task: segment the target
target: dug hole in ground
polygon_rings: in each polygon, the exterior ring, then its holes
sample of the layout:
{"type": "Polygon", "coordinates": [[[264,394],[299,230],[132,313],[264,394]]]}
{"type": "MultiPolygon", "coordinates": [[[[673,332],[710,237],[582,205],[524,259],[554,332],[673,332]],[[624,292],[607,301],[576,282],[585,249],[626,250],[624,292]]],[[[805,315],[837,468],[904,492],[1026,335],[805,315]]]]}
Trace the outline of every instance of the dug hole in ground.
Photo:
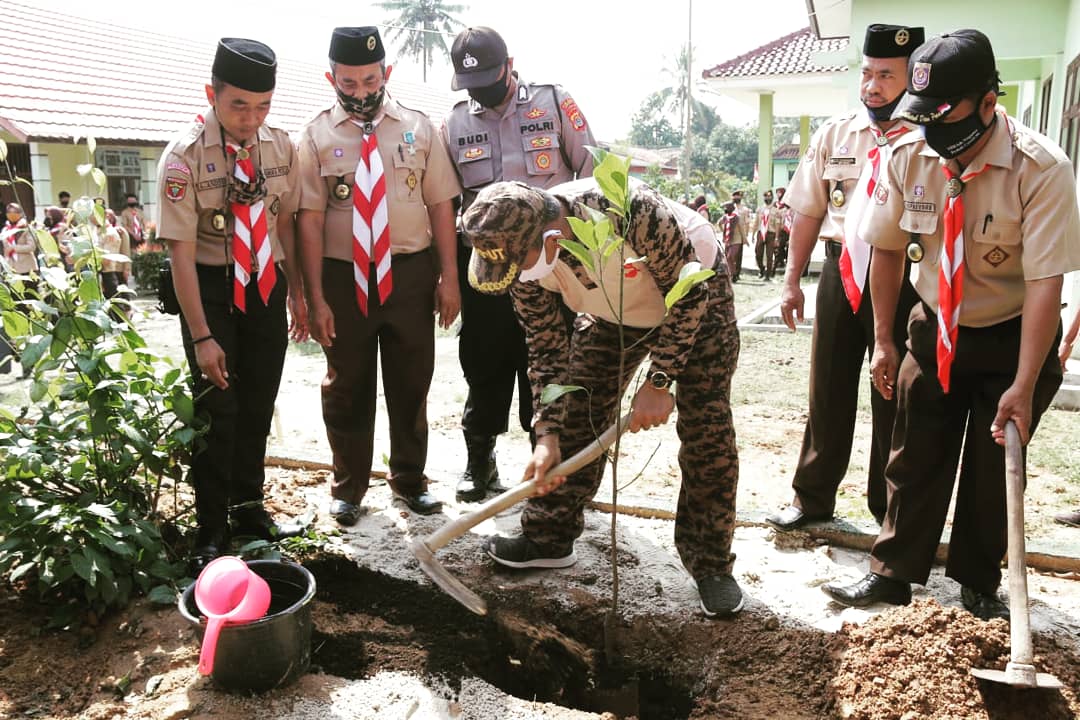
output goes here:
{"type": "MultiPolygon", "coordinates": [[[[474,506],[453,503],[454,481],[465,461],[458,420],[464,395],[453,336],[441,336],[429,413],[432,429],[429,469],[433,491],[447,504],[442,514],[420,518],[392,499],[386,484],[375,481],[364,503],[370,509],[357,525],[334,536],[326,552],[303,562],[317,576],[311,672],[289,687],[253,697],[223,693],[196,672],[199,648],[195,633],[175,611],[139,603],[78,635],[41,633],[33,609],[5,594],[0,614],[0,716],[43,718],[380,718],[699,718],[1070,718],[1080,716],[1080,594],[1075,580],[1029,570],[1036,667],[1065,683],[1062,691],[1024,691],[977,681],[968,674],[970,667],[1004,668],[1010,651],[1007,622],[980,622],[959,607],[959,588],[936,568],[927,587],[916,586],[912,607],[841,610],[819,590],[826,581],[859,578],[868,568],[866,553],[829,545],[805,533],[775,534],[743,509],[775,506],[788,500],[791,463],[802,421],[797,412],[736,407],[742,469],[735,574],[747,597],[747,607],[733,620],[710,621],[701,616],[696,592],[675,554],[670,519],[678,482],[674,427],[628,437],[620,467],[621,485],[645,467],[642,477],[620,493],[621,503],[658,509],[660,517],[618,516],[619,615],[615,624],[604,631],[611,595],[610,514],[590,509],[575,566],[566,570],[522,572],[498,570],[480,551],[480,538],[495,532],[516,533],[520,506],[480,525],[436,554],[445,567],[488,602],[489,616],[476,617],[428,581],[406,547],[407,540],[424,537],[474,506]],[[776,447],[770,438],[790,438],[776,447]]],[[[320,352],[289,352],[272,454],[311,461],[328,459],[319,411],[320,352]]],[[[266,486],[271,510],[288,517],[317,512],[316,526],[329,533],[327,472],[309,463],[306,469],[271,468],[266,486]]],[[[516,481],[529,454],[525,434],[515,430],[499,441],[500,470],[516,481]]],[[[164,345],[176,344],[175,320],[150,315],[141,328],[164,345]]],[[[376,447],[386,449],[385,418],[380,416],[376,447]]],[[[611,498],[607,482],[596,499],[611,498]]]]}

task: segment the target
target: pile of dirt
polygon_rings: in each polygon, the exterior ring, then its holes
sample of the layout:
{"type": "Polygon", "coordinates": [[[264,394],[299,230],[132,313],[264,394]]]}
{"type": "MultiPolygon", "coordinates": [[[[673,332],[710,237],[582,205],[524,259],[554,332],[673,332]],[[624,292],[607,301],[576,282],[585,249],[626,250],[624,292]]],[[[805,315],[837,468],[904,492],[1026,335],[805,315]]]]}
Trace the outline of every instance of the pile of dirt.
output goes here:
{"type": "Polygon", "coordinates": [[[918,719],[1017,720],[1066,720],[1080,716],[1080,660],[1074,652],[1058,646],[1052,638],[1034,637],[1036,670],[1054,674],[1066,686],[1061,691],[1015,689],[1007,685],[978,680],[969,674],[971,668],[1004,669],[1009,659],[1009,625],[1003,620],[983,622],[962,609],[945,607],[932,600],[917,600],[910,605],[885,612],[861,625],[844,624],[832,647],[839,660],[829,691],[837,716],[854,720],[918,719]]]}

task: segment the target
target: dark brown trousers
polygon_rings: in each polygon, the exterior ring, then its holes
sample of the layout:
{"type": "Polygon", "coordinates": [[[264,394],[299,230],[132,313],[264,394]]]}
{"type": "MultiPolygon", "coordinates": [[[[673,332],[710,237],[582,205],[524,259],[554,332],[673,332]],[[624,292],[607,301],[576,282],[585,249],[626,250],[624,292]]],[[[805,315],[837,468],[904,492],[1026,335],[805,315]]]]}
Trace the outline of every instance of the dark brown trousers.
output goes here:
{"type": "Polygon", "coordinates": [[[365,318],[358,309],[352,263],[324,258],[322,273],[324,295],[334,315],[335,336],[332,346],[324,349],[327,360],[327,374],[322,383],[322,406],[327,435],[333,454],[332,497],[358,505],[368,489],[374,449],[374,431],[377,403],[377,358],[381,356],[382,381],[390,427],[389,483],[397,493],[414,494],[426,489],[425,469],[428,438],[426,401],[434,367],[434,260],[431,253],[424,251],[413,254],[392,256],[393,289],[384,306],[379,302],[374,267],[370,275],[368,314],[365,318]]]}
{"type": "MultiPolygon", "coordinates": [[[[792,485],[795,491],[794,504],[810,516],[830,516],[834,509],[837,490],[848,469],[858,408],[859,389],[865,360],[871,356],[874,348],[873,309],[868,282],[857,314],[853,313],[843,290],[836,252],[827,252],[817,290],[810,368],[809,408],[802,446],[792,485]]],[[[884,471],[888,458],[895,412],[895,401],[888,401],[871,389],[872,434],[867,485],[868,508],[880,524],[885,513],[886,499],[884,471]]],[[[906,320],[918,296],[906,279],[902,285],[894,327],[894,343],[903,354],[907,335],[906,320]]]]}
{"type": "MultiPolygon", "coordinates": [[[[937,378],[936,346],[937,320],[934,311],[920,302],[911,311],[909,353],[901,365],[898,382],[898,409],[887,471],[888,507],[883,528],[872,550],[871,571],[891,577],[925,585],[945,523],[960,462],[959,487],[945,573],[963,585],[984,592],[996,591],[1001,579],[1000,565],[1007,548],[1004,449],[993,441],[990,430],[1001,394],[1014,382],[1022,333],[1020,317],[985,328],[960,327],[956,346],[957,352],[951,371],[949,394],[944,394],[937,378]]],[[[1040,371],[1033,395],[1032,434],[1062,381],[1062,370],[1055,351],[1061,338],[1061,327],[1040,371]]]]}

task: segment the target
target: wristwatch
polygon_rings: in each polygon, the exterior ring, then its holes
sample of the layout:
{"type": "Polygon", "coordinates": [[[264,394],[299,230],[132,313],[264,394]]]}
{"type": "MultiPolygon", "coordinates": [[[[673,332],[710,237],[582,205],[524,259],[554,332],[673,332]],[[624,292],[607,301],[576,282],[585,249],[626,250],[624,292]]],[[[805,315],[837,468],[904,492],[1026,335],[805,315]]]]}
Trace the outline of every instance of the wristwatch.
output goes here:
{"type": "Polygon", "coordinates": [[[659,370],[651,372],[648,376],[648,380],[652,387],[658,390],[664,390],[668,389],[672,381],[669,375],[662,371],[659,370]]]}

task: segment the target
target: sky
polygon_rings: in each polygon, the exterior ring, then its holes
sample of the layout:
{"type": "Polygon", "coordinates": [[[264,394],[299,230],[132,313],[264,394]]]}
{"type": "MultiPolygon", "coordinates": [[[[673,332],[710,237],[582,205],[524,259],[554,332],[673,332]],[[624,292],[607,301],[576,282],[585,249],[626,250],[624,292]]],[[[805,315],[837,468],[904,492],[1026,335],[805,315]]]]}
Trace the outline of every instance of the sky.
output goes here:
{"type": "MultiPolygon", "coordinates": [[[[528,80],[561,84],[575,97],[598,139],[615,140],[629,133],[631,118],[647,95],[673,83],[665,68],[674,69],[678,53],[691,32],[695,81],[702,71],[808,25],[805,0],[668,0],[655,5],[634,0],[547,0],[543,3],[511,0],[449,0],[467,7],[456,16],[468,25],[490,25],[504,37],[520,75],[528,80]]],[[[337,25],[386,25],[394,15],[368,1],[337,4],[275,0],[188,0],[182,4],[134,3],[129,0],[21,0],[77,16],[215,43],[218,37],[229,35],[258,39],[273,47],[280,61],[292,59],[316,63],[325,62],[331,30],[337,25]]],[[[738,125],[757,122],[757,111],[697,90],[694,95],[718,108],[723,121],[738,125]]],[[[382,29],[395,69],[388,88],[393,92],[393,77],[420,82],[422,75],[419,62],[397,58],[393,42],[382,29]]],[[[440,57],[428,71],[428,81],[449,89],[451,66],[440,57]]]]}

